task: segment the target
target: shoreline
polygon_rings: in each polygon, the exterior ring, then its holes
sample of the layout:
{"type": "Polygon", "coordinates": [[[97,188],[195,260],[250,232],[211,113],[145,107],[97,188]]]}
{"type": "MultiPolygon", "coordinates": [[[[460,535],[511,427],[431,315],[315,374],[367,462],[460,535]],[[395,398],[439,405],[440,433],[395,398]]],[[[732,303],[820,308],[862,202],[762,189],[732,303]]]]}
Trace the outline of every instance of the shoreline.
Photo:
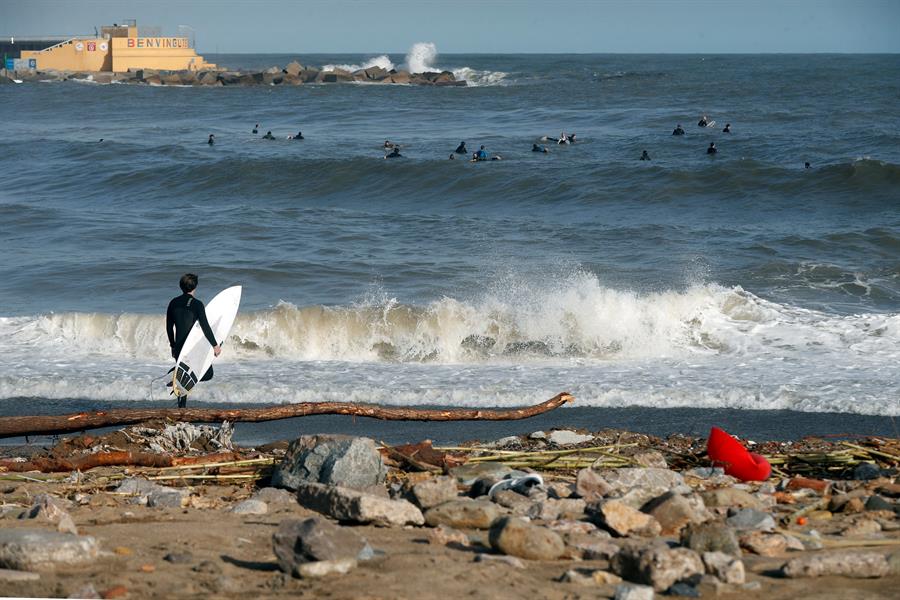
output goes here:
{"type": "MultiPolygon", "coordinates": [[[[340,415],[318,415],[255,423],[235,423],[234,441],[242,445],[260,445],[296,437],[309,432],[366,436],[391,444],[410,443],[429,438],[436,444],[457,444],[479,440],[494,440],[513,435],[526,435],[539,430],[570,429],[595,431],[599,429],[618,429],[660,437],[676,434],[705,437],[713,426],[721,427],[744,439],[753,440],[793,441],[809,436],[840,437],[880,436],[899,437],[900,423],[895,417],[841,413],[812,413],[784,410],[749,410],[718,408],[583,407],[576,404],[518,421],[471,421],[451,422],[384,421],[363,417],[354,418],[340,415]]],[[[62,414],[121,408],[162,408],[172,403],[143,401],[127,402],[104,402],[85,400],[45,400],[19,398],[0,400],[0,417],[30,414],[62,414]]],[[[196,402],[206,408],[260,408],[264,404],[229,404],[196,402]]],[[[0,439],[0,446],[25,445],[24,437],[0,439]]],[[[34,436],[29,439],[31,444],[39,445],[50,442],[53,436],[34,436]]],[[[91,433],[101,433],[118,428],[91,429],[91,433]]]]}

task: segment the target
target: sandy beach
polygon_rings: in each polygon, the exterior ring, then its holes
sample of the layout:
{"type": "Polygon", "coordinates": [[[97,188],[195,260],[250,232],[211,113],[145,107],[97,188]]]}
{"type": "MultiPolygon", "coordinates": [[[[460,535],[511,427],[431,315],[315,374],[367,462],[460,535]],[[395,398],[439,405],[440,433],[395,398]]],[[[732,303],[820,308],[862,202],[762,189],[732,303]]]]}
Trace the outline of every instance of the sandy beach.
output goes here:
{"type": "MultiPolygon", "coordinates": [[[[815,439],[757,444],[778,472],[769,481],[744,483],[703,466],[704,439],[678,435],[665,439],[613,430],[594,432],[559,430],[451,450],[432,450],[429,444],[373,452],[376,468],[340,462],[363,455],[340,444],[376,448],[363,438],[320,436],[304,437],[306,470],[296,471],[298,446],[285,441],[258,448],[230,448],[239,459],[190,468],[101,467],[80,473],[0,472],[3,536],[39,532],[95,541],[56,563],[29,566],[11,559],[9,536],[0,541],[0,560],[9,570],[0,572],[4,596],[136,598],[267,597],[354,598],[641,598],[670,593],[696,594],[741,598],[893,598],[900,580],[900,541],[896,477],[896,439],[838,441],[815,439]],[[367,541],[371,551],[342,574],[286,573],[274,539],[288,526],[312,518],[323,530],[316,535],[353,535],[367,541]],[[336,503],[310,508],[321,491],[376,498],[387,507],[376,517],[348,513],[336,503]],[[807,560],[806,571],[834,552],[846,564],[863,561],[853,574],[800,576],[797,565],[807,560]],[[516,474],[541,473],[543,485],[485,495],[486,485],[516,474]],[[519,545],[501,541],[498,522],[512,518],[538,540],[519,545]],[[343,474],[309,474],[309,455],[337,456],[343,474]],[[697,527],[712,527],[741,546],[726,553],[711,551],[709,530],[698,539],[697,527]],[[384,468],[383,483],[350,491],[326,477],[344,477],[349,484],[384,468]],[[659,552],[654,566],[635,571],[627,560],[659,552]],[[682,552],[701,567],[665,565],[671,552],[682,552]],[[718,553],[733,569],[717,572],[706,560],[718,553]],[[657,506],[660,498],[692,501],[693,508],[657,506]],[[419,516],[395,519],[389,512],[403,507],[419,516]],[[544,470],[520,466],[533,459],[545,463],[544,470]],[[273,489],[272,483],[300,490],[273,489]]],[[[69,436],[49,452],[32,452],[31,460],[142,448],[127,441],[150,434],[126,430],[102,436],[69,436]]],[[[298,562],[334,567],[335,560],[298,562]]],[[[202,461],[202,451],[178,452],[202,461]]],[[[26,453],[9,447],[6,456],[26,453]]]]}

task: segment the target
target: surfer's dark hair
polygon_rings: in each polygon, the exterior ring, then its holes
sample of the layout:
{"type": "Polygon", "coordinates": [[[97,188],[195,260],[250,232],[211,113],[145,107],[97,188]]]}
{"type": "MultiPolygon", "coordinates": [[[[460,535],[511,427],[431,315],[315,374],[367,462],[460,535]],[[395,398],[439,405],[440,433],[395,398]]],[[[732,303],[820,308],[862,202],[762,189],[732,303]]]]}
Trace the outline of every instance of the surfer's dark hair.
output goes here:
{"type": "Polygon", "coordinates": [[[198,276],[194,274],[190,273],[185,273],[181,278],[179,282],[179,286],[184,293],[189,293],[197,288],[198,282],[198,276]]]}

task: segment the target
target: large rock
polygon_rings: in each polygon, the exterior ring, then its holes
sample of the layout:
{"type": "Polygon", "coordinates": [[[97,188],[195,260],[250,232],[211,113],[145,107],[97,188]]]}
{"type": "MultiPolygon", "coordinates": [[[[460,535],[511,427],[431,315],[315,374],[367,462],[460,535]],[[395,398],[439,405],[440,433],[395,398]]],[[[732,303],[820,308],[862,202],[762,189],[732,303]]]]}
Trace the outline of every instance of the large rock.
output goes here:
{"type": "Polygon", "coordinates": [[[617,497],[630,506],[638,509],[652,499],[670,491],[683,491],[688,493],[692,490],[685,485],[683,477],[678,473],[667,469],[635,467],[631,468],[611,469],[600,471],[599,474],[611,488],[606,496],[617,497]]]}
{"type": "Polygon", "coordinates": [[[490,529],[489,538],[491,547],[508,555],[533,560],[554,560],[560,557],[565,551],[565,546],[560,536],[550,529],[533,525],[519,518],[513,517],[504,517],[494,522],[490,529]]]}
{"type": "Polygon", "coordinates": [[[718,522],[711,522],[697,525],[690,525],[682,531],[681,544],[699,553],[710,552],[722,552],[739,557],[741,553],[739,541],[736,532],[730,527],[718,522]]]}
{"type": "Polygon", "coordinates": [[[116,488],[118,493],[133,496],[133,501],[139,504],[144,504],[150,507],[162,507],[179,508],[183,506],[189,494],[186,490],[165,487],[141,478],[127,478],[116,488]]]}
{"type": "Polygon", "coordinates": [[[31,571],[51,570],[58,566],[75,566],[95,562],[99,555],[99,544],[94,537],[30,529],[0,529],[0,567],[31,571]]]}
{"type": "Polygon", "coordinates": [[[318,76],[320,71],[316,69],[308,68],[310,69],[303,69],[298,75],[304,83],[309,83],[317,81],[318,76]]]}
{"type": "Polygon", "coordinates": [[[765,509],[760,500],[748,492],[737,488],[725,487],[701,492],[701,496],[704,502],[707,507],[728,507],[751,508],[757,510],[765,509]]]}
{"type": "Polygon", "coordinates": [[[371,494],[364,493],[354,489],[317,483],[301,483],[297,491],[297,499],[302,506],[329,516],[337,520],[359,523],[368,523],[378,526],[400,526],[408,524],[419,525],[424,523],[423,515],[417,507],[405,500],[392,500],[371,494]]]}
{"type": "Polygon", "coordinates": [[[766,531],[770,532],[775,530],[776,525],[774,519],[769,513],[749,508],[735,509],[726,520],[727,525],[732,527],[739,531],[747,531],[751,530],[766,531]]]}
{"type": "Polygon", "coordinates": [[[444,525],[455,528],[474,529],[488,529],[491,525],[501,514],[500,508],[492,502],[481,500],[460,499],[447,502],[429,509],[425,514],[425,522],[430,526],[444,525]]]}
{"type": "Polygon", "coordinates": [[[746,576],[745,569],[742,560],[731,555],[721,552],[703,552],[702,559],[707,573],[713,575],[720,581],[727,584],[744,584],[746,576]]]}
{"type": "Polygon", "coordinates": [[[384,79],[388,76],[388,71],[383,68],[378,66],[374,66],[364,70],[364,73],[367,79],[371,81],[380,81],[384,79]]]}
{"type": "Polygon", "coordinates": [[[400,84],[409,84],[411,81],[411,77],[409,72],[400,70],[402,71],[391,71],[389,78],[391,83],[400,84]]]}
{"type": "Polygon", "coordinates": [[[162,83],[166,85],[183,85],[184,83],[180,74],[174,73],[169,73],[171,74],[164,75],[160,78],[162,83]]]}
{"type": "Polygon", "coordinates": [[[700,556],[695,552],[686,548],[677,548],[671,549],[665,546],[655,545],[645,548],[631,545],[624,548],[611,561],[612,570],[627,580],[650,585],[657,591],[666,590],[677,582],[692,578],[702,576],[705,570],[700,556]]]}
{"type": "Polygon", "coordinates": [[[296,490],[301,483],[319,483],[360,489],[383,483],[387,472],[373,439],[341,435],[313,435],[301,437],[291,442],[281,463],[273,471],[272,486],[296,490]]]}
{"type": "Polygon", "coordinates": [[[576,494],[583,498],[589,502],[595,502],[601,499],[610,493],[613,489],[598,472],[590,468],[580,469],[576,476],[576,494]]]}
{"type": "Polygon", "coordinates": [[[258,490],[251,498],[257,500],[267,503],[267,505],[284,506],[296,506],[297,502],[296,495],[286,490],[272,487],[265,487],[258,490]]]}
{"type": "Polygon", "coordinates": [[[32,507],[18,518],[23,519],[37,519],[54,524],[58,532],[77,534],[78,532],[71,515],[65,510],[62,500],[53,496],[46,494],[39,494],[34,497],[32,507]]]}
{"type": "Polygon", "coordinates": [[[284,67],[283,71],[284,73],[295,76],[299,76],[299,75],[304,69],[303,65],[302,65],[296,61],[293,61],[284,67]]]}
{"type": "Polygon", "coordinates": [[[700,497],[696,495],[685,496],[674,492],[668,492],[652,500],[642,507],[642,511],[654,517],[661,525],[663,535],[671,535],[678,534],[682,528],[691,523],[702,523],[712,518],[700,497]]]}
{"type": "Polygon", "coordinates": [[[856,578],[873,578],[887,576],[890,572],[889,563],[883,554],[876,552],[866,552],[858,550],[846,550],[810,554],[789,560],[782,568],[783,575],[790,578],[815,577],[826,575],[835,575],[856,578]]]}
{"type": "Polygon", "coordinates": [[[651,536],[660,535],[661,527],[658,521],[652,516],[635,509],[618,500],[607,500],[588,507],[593,519],[601,525],[617,535],[623,537],[633,533],[638,535],[651,536]]]}
{"type": "Polygon", "coordinates": [[[304,520],[288,520],[281,522],[273,537],[273,549],[281,569],[284,573],[297,574],[299,565],[312,562],[346,560],[367,560],[373,556],[373,552],[367,541],[349,528],[337,526],[320,517],[312,517],[304,520]]]}
{"type": "Polygon", "coordinates": [[[580,519],[585,516],[586,504],[584,499],[567,498],[565,499],[548,499],[538,502],[533,503],[527,513],[529,517],[546,521],[554,521],[559,519],[576,520],[580,519]]]}
{"type": "Polygon", "coordinates": [[[584,434],[580,434],[570,430],[555,430],[550,433],[548,438],[551,443],[560,446],[566,446],[579,444],[593,440],[595,436],[584,434]]]}
{"type": "Polygon", "coordinates": [[[440,476],[406,486],[406,497],[415,504],[424,510],[450,501],[456,499],[458,494],[455,478],[447,476],[440,476]]]}
{"type": "Polygon", "coordinates": [[[609,560],[620,551],[620,546],[609,539],[596,534],[572,533],[564,534],[564,541],[569,551],[569,555],[581,558],[585,560],[609,560]]]}

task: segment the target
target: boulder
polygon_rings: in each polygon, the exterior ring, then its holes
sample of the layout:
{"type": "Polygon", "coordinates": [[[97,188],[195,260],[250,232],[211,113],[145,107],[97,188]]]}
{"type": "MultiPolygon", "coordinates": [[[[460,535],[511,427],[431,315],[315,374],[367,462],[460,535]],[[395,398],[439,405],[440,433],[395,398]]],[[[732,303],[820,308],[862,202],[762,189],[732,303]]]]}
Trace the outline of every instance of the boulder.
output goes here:
{"type": "Polygon", "coordinates": [[[408,71],[397,71],[391,73],[389,77],[390,82],[396,84],[409,84],[411,81],[411,77],[408,71]]]}
{"type": "Polygon", "coordinates": [[[430,526],[446,525],[450,527],[468,529],[488,529],[495,520],[501,515],[501,511],[496,504],[483,500],[460,499],[447,502],[429,509],[425,514],[425,522],[430,526]]]}
{"type": "Polygon", "coordinates": [[[749,508],[742,508],[730,511],[730,515],[726,520],[726,524],[731,527],[739,531],[752,531],[750,530],[773,532],[776,525],[774,519],[769,513],[749,508]]]}
{"type": "Polygon", "coordinates": [[[21,528],[15,529],[0,529],[0,567],[19,570],[34,571],[51,570],[59,566],[75,566],[96,562],[99,556],[99,545],[95,537],[21,528]]]}
{"type": "Polygon", "coordinates": [[[371,494],[364,493],[354,489],[317,483],[301,483],[297,491],[297,499],[302,506],[329,516],[337,520],[359,523],[368,523],[378,526],[400,526],[408,524],[419,525],[424,524],[424,519],[419,509],[406,500],[392,500],[371,494]]]}
{"type": "Polygon", "coordinates": [[[320,71],[316,69],[302,69],[298,75],[304,83],[309,83],[317,81],[318,76],[320,71]]]}
{"type": "Polygon", "coordinates": [[[721,552],[703,552],[702,559],[707,573],[714,576],[720,581],[727,584],[744,584],[746,576],[745,569],[742,560],[731,555],[721,552]]]}
{"type": "Polygon", "coordinates": [[[301,437],[291,442],[282,461],[275,468],[272,475],[272,486],[296,490],[301,483],[319,483],[360,489],[375,485],[383,484],[387,472],[373,439],[341,435],[313,435],[301,437]]]}
{"type": "Polygon", "coordinates": [[[304,81],[297,75],[285,74],[282,81],[282,85],[301,85],[304,81]]]}
{"type": "Polygon", "coordinates": [[[304,69],[303,65],[302,65],[296,61],[293,61],[284,67],[283,72],[289,75],[298,76],[304,69]]]}
{"type": "MultiPolygon", "coordinates": [[[[551,443],[560,446],[566,446],[575,445],[588,442],[594,439],[593,435],[580,434],[570,430],[555,430],[550,433],[548,438],[551,443]]],[[[441,74],[435,74],[435,79],[429,78],[429,81],[435,81],[441,74]]],[[[452,79],[452,72],[450,75],[452,79]]]]}
{"type": "Polygon", "coordinates": [[[364,70],[364,73],[367,79],[371,81],[380,81],[388,77],[388,71],[384,68],[377,66],[373,66],[375,67],[370,67],[364,70]]]}
{"type": "Polygon", "coordinates": [[[424,510],[456,499],[458,495],[456,481],[453,477],[445,476],[433,478],[406,486],[406,491],[405,496],[412,502],[424,510]]]}
{"type": "Polygon", "coordinates": [[[560,536],[556,533],[544,527],[535,526],[517,517],[504,517],[495,521],[489,530],[489,541],[492,548],[509,555],[532,560],[554,560],[560,557],[565,551],[565,546],[560,536]]]}
{"type": "Polygon", "coordinates": [[[282,69],[278,67],[274,66],[267,69],[263,72],[264,74],[273,75],[278,75],[282,74],[282,69]]]}
{"type": "Polygon", "coordinates": [[[284,75],[280,71],[277,73],[269,73],[267,72],[263,74],[262,83],[264,85],[278,85],[282,83],[284,79],[284,75]]]}
{"type": "Polygon", "coordinates": [[[609,560],[621,550],[620,546],[609,539],[595,534],[573,533],[569,533],[564,535],[563,539],[566,546],[569,551],[569,555],[587,560],[609,560]]]}
{"type": "Polygon", "coordinates": [[[622,549],[611,561],[612,571],[628,580],[652,586],[657,591],[665,591],[677,582],[702,576],[705,571],[703,563],[699,555],[692,550],[685,548],[669,548],[665,546],[655,545],[645,548],[632,545],[622,549]]]}
{"type": "Polygon", "coordinates": [[[538,519],[546,521],[554,521],[560,519],[578,520],[585,515],[586,503],[584,499],[570,499],[548,499],[531,504],[531,505],[526,515],[533,519],[538,519]]]}
{"type": "Polygon", "coordinates": [[[660,523],[652,516],[635,509],[618,500],[607,500],[600,503],[591,505],[588,510],[595,522],[619,536],[625,537],[632,533],[645,536],[655,536],[660,534],[661,530],[660,523]]]}
{"type": "Polygon", "coordinates": [[[590,468],[587,468],[579,470],[576,477],[576,494],[589,502],[596,502],[610,493],[613,489],[611,485],[605,481],[601,475],[596,471],[590,468]]]}
{"type": "Polygon", "coordinates": [[[783,566],[782,573],[785,577],[793,578],[816,577],[824,575],[834,575],[855,578],[874,578],[887,576],[890,572],[889,563],[883,554],[876,552],[866,552],[858,550],[835,551],[810,554],[792,559],[783,566]]]}
{"type": "Polygon", "coordinates": [[[296,495],[286,490],[272,487],[265,487],[258,490],[251,498],[252,499],[263,501],[269,505],[286,506],[296,506],[297,502],[296,495]]]}
{"type": "Polygon", "coordinates": [[[788,550],[788,540],[784,535],[778,534],[768,534],[755,531],[740,538],[740,546],[748,551],[761,556],[773,557],[782,555],[788,550]]]}
{"type": "Polygon", "coordinates": [[[176,73],[171,73],[160,77],[161,81],[164,85],[183,85],[182,77],[176,73]]]}
{"type": "Polygon", "coordinates": [[[694,494],[687,496],[672,492],[667,492],[644,505],[641,510],[655,518],[660,524],[662,528],[661,533],[665,535],[676,535],[688,524],[705,522],[711,517],[700,497],[694,494]]]}
{"type": "Polygon", "coordinates": [[[160,76],[155,74],[147,75],[143,77],[143,82],[149,85],[163,85],[162,80],[160,76]]]}
{"type": "Polygon", "coordinates": [[[704,502],[707,507],[728,507],[751,508],[757,510],[763,510],[764,508],[760,500],[748,492],[737,488],[729,487],[725,487],[701,492],[701,496],[704,502]]]}
{"type": "Polygon", "coordinates": [[[347,560],[368,560],[373,556],[373,552],[367,541],[349,528],[337,526],[320,517],[312,517],[304,520],[290,520],[282,521],[273,535],[273,549],[281,570],[286,573],[292,574],[296,573],[300,565],[313,562],[347,560]]]}
{"type": "Polygon", "coordinates": [[[32,506],[18,518],[23,519],[37,519],[54,524],[58,532],[77,534],[78,532],[71,515],[65,510],[62,500],[53,496],[46,494],[39,494],[34,497],[32,506]]]}
{"type": "Polygon", "coordinates": [[[519,516],[529,516],[531,509],[537,505],[528,498],[512,490],[501,490],[493,495],[491,500],[500,506],[508,509],[513,514],[519,516]]]}
{"type": "Polygon", "coordinates": [[[700,553],[709,552],[721,552],[739,557],[741,553],[739,541],[733,528],[718,522],[693,524],[686,527],[681,533],[681,545],[700,553]]]}
{"type": "Polygon", "coordinates": [[[132,495],[134,503],[143,504],[149,507],[170,507],[181,508],[189,493],[185,490],[166,487],[141,478],[127,478],[116,489],[117,493],[132,495]]]}
{"type": "Polygon", "coordinates": [[[320,72],[315,80],[322,83],[336,83],[353,81],[353,75],[348,73],[335,71],[333,72],[320,72]]]}
{"type": "Polygon", "coordinates": [[[683,478],[679,473],[666,469],[654,468],[635,467],[631,468],[611,469],[599,471],[599,475],[609,484],[610,490],[607,495],[617,497],[633,508],[640,508],[652,499],[670,491],[683,491],[689,493],[690,489],[685,483],[683,478]]]}

